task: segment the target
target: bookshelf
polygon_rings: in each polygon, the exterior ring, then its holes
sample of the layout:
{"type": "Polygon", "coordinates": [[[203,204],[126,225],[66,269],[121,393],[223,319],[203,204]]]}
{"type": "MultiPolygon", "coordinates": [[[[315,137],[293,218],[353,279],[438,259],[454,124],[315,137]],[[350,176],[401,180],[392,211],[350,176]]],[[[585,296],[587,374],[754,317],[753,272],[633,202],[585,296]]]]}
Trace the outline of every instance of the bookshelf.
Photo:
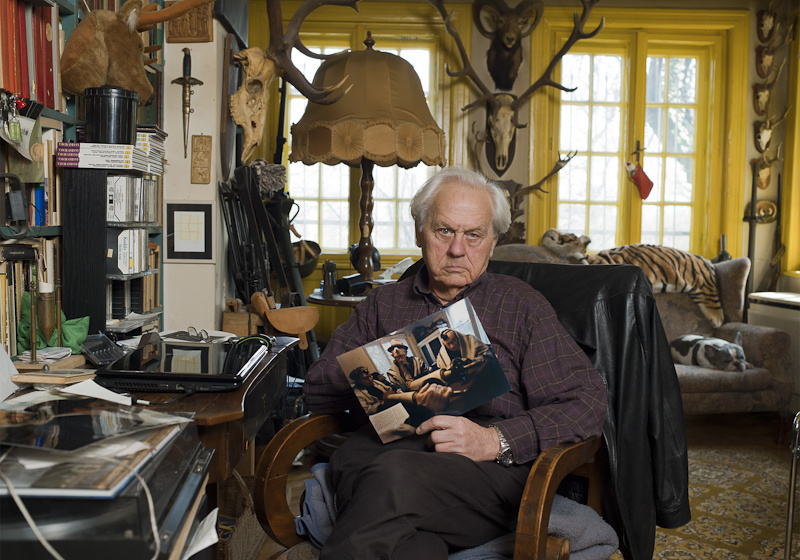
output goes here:
{"type": "MultiPolygon", "coordinates": [[[[54,186],[58,182],[57,196],[48,200],[58,211],[54,221],[30,226],[23,241],[44,247],[46,242],[58,246],[54,260],[59,260],[62,310],[68,319],[90,316],[90,333],[105,332],[124,338],[142,328],[161,327],[160,300],[162,292],[161,263],[162,230],[160,223],[160,207],[162,196],[158,197],[158,218],[149,222],[105,223],[105,181],[108,176],[120,175],[119,171],[100,169],[69,169],[52,166],[54,186]],[[126,274],[105,274],[107,226],[112,229],[137,230],[153,250],[146,253],[151,259],[147,269],[126,274]],[[112,313],[111,300],[118,301],[121,293],[129,303],[133,293],[135,303],[112,313]],[[145,315],[136,319],[110,317],[129,311],[145,315]],[[150,303],[143,305],[135,298],[147,299],[150,303]]],[[[60,87],[60,52],[82,17],[83,8],[79,8],[78,0],[0,0],[0,102],[14,94],[37,109],[42,122],[49,121],[48,127],[57,129],[51,152],[45,152],[44,161],[55,162],[57,141],[79,141],[85,121],[82,95],[62,95],[60,87]],[[49,22],[52,49],[44,50],[53,54],[49,64],[38,45],[41,27],[35,27],[37,17],[49,22]],[[11,50],[11,37],[13,29],[19,32],[18,46],[32,29],[36,31],[29,40],[33,47],[30,65],[19,50],[11,50]],[[38,88],[40,67],[45,68],[53,83],[51,97],[42,97],[38,88]],[[36,69],[28,78],[37,77],[36,83],[28,82],[27,89],[12,68],[23,66],[36,69]],[[21,15],[17,26],[10,26],[8,15],[17,10],[21,15]]],[[[156,103],[138,110],[138,122],[162,126],[163,65],[160,53],[146,48],[163,44],[164,23],[142,34],[148,57],[157,58],[157,62],[146,67],[148,76],[156,91],[156,103]]],[[[18,228],[9,223],[6,196],[0,191],[0,244],[14,243],[18,228]]],[[[0,139],[0,172],[15,172],[9,168],[19,159],[14,146],[0,139]]],[[[89,9],[116,10],[126,0],[88,0],[89,9]]],[[[14,310],[8,315],[8,305],[0,305],[4,323],[13,322],[18,311],[14,310]]],[[[37,185],[26,181],[24,186],[26,209],[28,201],[27,191],[37,185]]],[[[159,193],[162,187],[160,175],[157,180],[159,193]]],[[[6,339],[5,349],[13,356],[6,339]]],[[[4,123],[0,115],[0,130],[4,123]]],[[[156,1],[163,8],[163,0],[156,1]]]]}
{"type": "MultiPolygon", "coordinates": [[[[109,181],[122,177],[144,179],[149,177],[143,173],[101,169],[75,168],[63,168],[64,199],[62,245],[63,274],[62,308],[67,316],[89,316],[89,333],[103,332],[123,339],[141,333],[142,329],[152,326],[160,330],[163,307],[160,300],[162,291],[160,274],[161,264],[162,229],[157,220],[124,222],[107,220],[108,190],[109,181]],[[126,257],[118,239],[126,232],[133,232],[131,239],[141,236],[149,246],[155,247],[155,257],[147,250],[148,262],[134,265],[135,271],[120,270],[117,266],[121,253],[126,263],[135,257],[126,257]]],[[[133,247],[133,241],[126,246],[133,247]]]]}

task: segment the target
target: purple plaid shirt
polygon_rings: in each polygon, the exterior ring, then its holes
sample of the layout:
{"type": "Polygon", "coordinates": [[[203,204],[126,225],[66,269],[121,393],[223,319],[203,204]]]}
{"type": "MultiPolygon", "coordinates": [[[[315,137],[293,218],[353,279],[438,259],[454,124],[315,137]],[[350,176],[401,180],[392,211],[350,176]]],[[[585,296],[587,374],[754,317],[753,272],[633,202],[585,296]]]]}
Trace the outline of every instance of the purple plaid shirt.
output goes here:
{"type": "MultiPolygon", "coordinates": [[[[486,332],[511,386],[510,391],[478,407],[465,416],[489,416],[508,438],[516,464],[531,461],[543,450],[558,443],[579,441],[601,433],[606,411],[606,389],[602,379],[589,360],[559,322],[552,307],[542,295],[526,283],[510,276],[486,273],[462,291],[456,300],[468,297],[486,332]]],[[[358,401],[335,357],[391,333],[442,309],[441,303],[429,292],[427,271],[424,267],[415,277],[371,290],[365,300],[358,305],[348,320],[337,328],[321,357],[308,369],[304,389],[305,400],[310,410],[316,412],[339,412],[358,406],[358,401]]]]}

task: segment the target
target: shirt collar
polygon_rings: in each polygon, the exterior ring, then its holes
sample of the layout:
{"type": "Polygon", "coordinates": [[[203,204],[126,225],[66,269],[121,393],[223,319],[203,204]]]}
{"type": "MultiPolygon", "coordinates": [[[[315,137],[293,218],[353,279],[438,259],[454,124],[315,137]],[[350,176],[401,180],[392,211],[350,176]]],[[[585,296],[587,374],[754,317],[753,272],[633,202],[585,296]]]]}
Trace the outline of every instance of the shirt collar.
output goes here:
{"type": "MultiPolygon", "coordinates": [[[[441,305],[439,300],[431,291],[429,287],[429,276],[427,266],[423,265],[417,273],[414,280],[414,290],[419,294],[441,305]]],[[[484,283],[487,273],[485,270],[474,282],[464,287],[448,305],[450,305],[467,297],[484,283]]]]}

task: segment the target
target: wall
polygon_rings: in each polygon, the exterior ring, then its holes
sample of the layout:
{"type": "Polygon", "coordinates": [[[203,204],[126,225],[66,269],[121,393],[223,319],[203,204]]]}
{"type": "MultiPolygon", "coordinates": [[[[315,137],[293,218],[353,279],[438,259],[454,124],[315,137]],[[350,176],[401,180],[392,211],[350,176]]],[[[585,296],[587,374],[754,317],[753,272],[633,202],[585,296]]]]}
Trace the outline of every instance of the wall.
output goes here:
{"type": "MultiPolygon", "coordinates": [[[[219,172],[217,132],[219,128],[222,51],[225,31],[215,20],[214,43],[174,44],[167,43],[165,47],[165,130],[170,134],[167,143],[167,158],[169,162],[164,176],[165,200],[193,200],[216,201],[216,183],[219,172]],[[208,185],[192,185],[189,181],[189,159],[184,161],[180,87],[169,82],[180,74],[182,50],[185,45],[192,49],[193,75],[205,83],[195,88],[191,103],[196,111],[191,117],[190,134],[208,134],[214,136],[212,182],[208,185]]],[[[165,328],[184,328],[188,325],[220,328],[226,288],[224,268],[224,228],[218,219],[215,228],[217,241],[215,262],[210,264],[165,263],[165,328]]],[[[751,60],[748,70],[748,88],[761,79],[755,73],[756,11],[767,6],[767,1],[741,0],[667,0],[648,2],[629,0],[602,0],[600,7],[621,7],[636,6],[711,9],[749,9],[751,13],[751,60]]],[[[757,249],[755,257],[755,286],[758,287],[772,253],[773,225],[758,225],[757,230],[757,249]]],[[[520,156],[530,149],[526,135],[518,136],[517,154],[511,168],[501,178],[519,180],[527,175],[527,158],[520,156]]],[[[265,33],[266,23],[263,19],[263,2],[254,3],[250,13],[260,14],[259,18],[250,20],[250,46],[266,47],[265,33]]],[[[747,130],[747,161],[729,163],[748,167],[746,183],[733,191],[746,205],[750,198],[750,180],[749,161],[759,155],[755,147],[752,130],[747,130]]],[[[478,61],[484,59],[489,41],[473,30],[471,54],[486,84],[493,83],[478,61]]],[[[748,228],[744,226],[741,240],[729,239],[729,251],[735,255],[747,255],[748,228]]],[[[758,192],[758,199],[776,200],[778,183],[774,180],[769,189],[758,192]]],[[[578,0],[547,0],[546,5],[565,5],[580,8],[578,0]]],[[[783,278],[778,288],[800,290],[800,281],[790,282],[783,278]]],[[[523,74],[517,80],[518,85],[530,81],[528,64],[522,63],[523,74]]],[[[479,123],[483,122],[484,116],[476,110],[463,117],[479,123]]],[[[786,91],[786,70],[776,90],[786,91]]],[[[316,274],[307,280],[307,290],[320,280],[316,274]]],[[[748,123],[757,120],[750,103],[748,109],[748,123]]],[[[786,97],[773,100],[773,107],[782,107],[786,97]]],[[[782,138],[785,128],[784,124],[776,129],[777,136],[782,138]]],[[[773,177],[782,170],[777,163],[773,168],[773,177]]],[[[524,46],[529,48],[530,41],[526,38],[524,46]]],[[[532,183],[539,177],[530,177],[532,183]]]]}
{"type": "MultiPolygon", "coordinates": [[[[226,234],[219,211],[217,184],[221,177],[221,166],[219,152],[219,134],[221,118],[221,91],[225,29],[214,19],[214,41],[207,43],[164,43],[164,129],[169,135],[166,141],[166,164],[163,178],[165,202],[212,202],[215,220],[213,227],[213,262],[164,262],[164,329],[184,329],[191,325],[199,329],[220,330],[226,284],[224,267],[226,234]],[[195,110],[190,116],[188,157],[184,158],[182,86],[170,82],[182,75],[183,47],[190,48],[192,60],[192,76],[204,83],[194,87],[190,106],[195,110]],[[202,135],[212,136],[211,182],[207,184],[191,184],[191,135],[202,135]]],[[[166,246],[166,213],[164,222],[166,246]]]]}

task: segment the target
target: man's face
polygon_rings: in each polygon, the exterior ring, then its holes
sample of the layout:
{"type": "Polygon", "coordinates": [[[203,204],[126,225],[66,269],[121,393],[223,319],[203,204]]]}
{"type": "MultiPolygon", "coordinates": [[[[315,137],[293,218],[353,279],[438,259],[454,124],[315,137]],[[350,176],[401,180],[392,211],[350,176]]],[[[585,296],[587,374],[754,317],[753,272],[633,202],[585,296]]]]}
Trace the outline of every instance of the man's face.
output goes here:
{"type": "Polygon", "coordinates": [[[476,280],[486,269],[497,241],[492,228],[492,201],[488,193],[469,187],[465,187],[456,182],[442,184],[435,194],[428,220],[417,234],[417,245],[421,247],[430,278],[430,288],[437,297],[450,302],[460,290],[476,280]]]}
{"type": "Polygon", "coordinates": [[[447,331],[442,334],[442,340],[445,346],[449,350],[454,351],[458,349],[458,345],[457,341],[456,336],[452,331],[447,331]]]}
{"type": "Polygon", "coordinates": [[[357,379],[357,383],[362,386],[372,386],[374,381],[370,373],[365,369],[359,372],[357,379]]]}
{"type": "Polygon", "coordinates": [[[392,356],[396,359],[398,359],[402,361],[406,359],[407,355],[407,351],[406,348],[400,347],[395,347],[392,351],[392,356]]]}

